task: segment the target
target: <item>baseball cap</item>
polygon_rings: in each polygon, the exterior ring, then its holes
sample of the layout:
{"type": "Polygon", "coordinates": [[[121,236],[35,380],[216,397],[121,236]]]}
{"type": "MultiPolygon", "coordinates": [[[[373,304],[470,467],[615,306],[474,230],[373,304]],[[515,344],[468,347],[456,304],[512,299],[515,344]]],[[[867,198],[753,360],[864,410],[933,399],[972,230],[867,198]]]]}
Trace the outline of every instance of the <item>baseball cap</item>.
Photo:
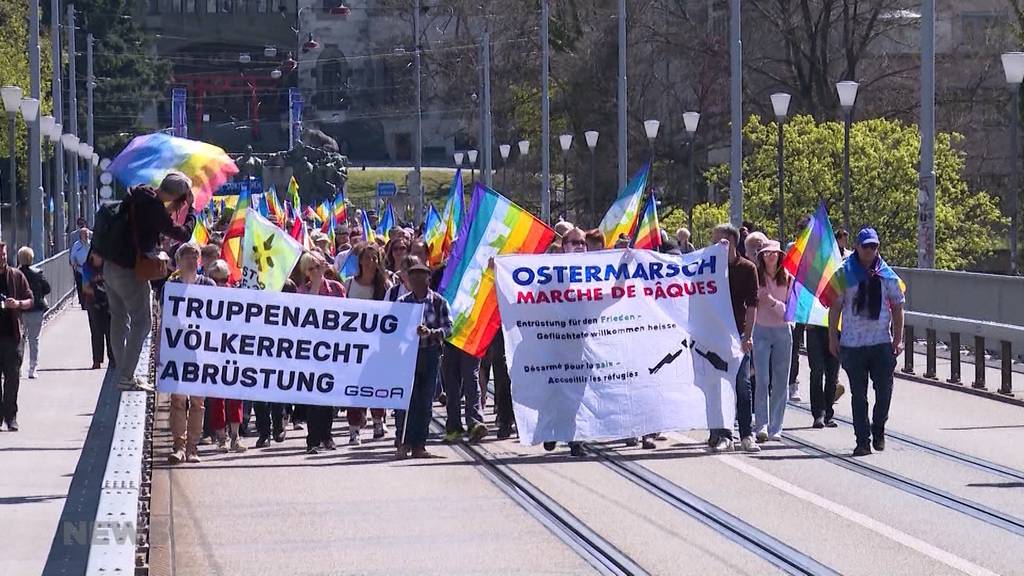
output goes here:
{"type": "Polygon", "coordinates": [[[879,245],[880,243],[879,236],[874,228],[866,227],[861,229],[857,236],[857,245],[879,245]]]}
{"type": "Polygon", "coordinates": [[[429,267],[422,263],[418,263],[408,268],[407,273],[418,272],[423,272],[428,274],[432,273],[429,267]]]}

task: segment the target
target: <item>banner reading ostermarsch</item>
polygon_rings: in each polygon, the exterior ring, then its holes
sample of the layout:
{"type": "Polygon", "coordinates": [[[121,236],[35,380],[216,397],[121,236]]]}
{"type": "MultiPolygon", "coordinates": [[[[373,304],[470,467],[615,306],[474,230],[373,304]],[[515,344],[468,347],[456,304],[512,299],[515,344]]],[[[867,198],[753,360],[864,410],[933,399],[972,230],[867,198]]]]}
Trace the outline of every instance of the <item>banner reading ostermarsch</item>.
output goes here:
{"type": "Polygon", "coordinates": [[[678,257],[644,250],[613,250],[588,253],[504,256],[495,259],[498,298],[509,365],[516,422],[522,442],[616,439],[675,429],[732,427],[735,411],[734,381],[742,355],[731,306],[727,273],[729,256],[724,246],[718,245],[678,257]]]}
{"type": "Polygon", "coordinates": [[[168,283],[164,289],[159,362],[157,369],[159,392],[271,402],[335,406],[407,409],[418,350],[417,326],[422,322],[422,305],[248,290],[168,283]]]}

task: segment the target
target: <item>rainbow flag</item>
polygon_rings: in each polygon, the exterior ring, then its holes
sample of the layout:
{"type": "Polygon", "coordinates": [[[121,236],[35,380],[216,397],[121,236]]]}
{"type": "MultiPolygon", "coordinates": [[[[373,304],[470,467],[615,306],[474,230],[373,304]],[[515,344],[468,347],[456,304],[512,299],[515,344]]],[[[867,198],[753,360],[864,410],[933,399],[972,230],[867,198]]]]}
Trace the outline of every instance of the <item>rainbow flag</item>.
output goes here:
{"type": "Polygon", "coordinates": [[[441,217],[441,228],[440,241],[431,245],[427,260],[434,265],[439,264],[444,261],[451,251],[464,220],[465,212],[462,171],[458,169],[450,187],[449,192],[441,217]]]}
{"type": "Polygon", "coordinates": [[[333,200],[333,216],[337,225],[344,225],[347,220],[347,214],[346,201],[343,193],[338,193],[333,200]]]}
{"type": "Polygon", "coordinates": [[[650,164],[645,164],[641,169],[628,183],[624,190],[613,203],[600,223],[599,228],[605,237],[605,248],[612,249],[620,235],[624,234],[628,237],[632,237],[638,221],[640,205],[650,172],[650,164]]]}
{"type": "Polygon", "coordinates": [[[453,248],[439,290],[450,303],[453,322],[453,330],[449,342],[468,353],[481,358],[498,330],[500,322],[493,273],[489,265],[492,257],[504,254],[535,254],[545,252],[554,238],[555,232],[540,220],[488,187],[477,183],[468,213],[469,219],[453,248]]]}
{"type": "Polygon", "coordinates": [[[375,234],[374,230],[370,225],[370,224],[366,210],[361,210],[361,223],[363,239],[366,242],[375,242],[375,234]]]}
{"type": "Polygon", "coordinates": [[[315,222],[322,222],[322,220],[317,212],[313,210],[310,206],[305,206],[302,213],[305,218],[315,222]]]}
{"type": "Polygon", "coordinates": [[[833,302],[845,289],[841,276],[835,273],[843,268],[843,260],[823,201],[807,225],[788,250],[782,265],[794,278],[787,305],[786,320],[803,324],[828,326],[828,311],[823,302],[833,302]]]}
{"type": "Polygon", "coordinates": [[[191,238],[191,241],[201,246],[207,245],[210,236],[205,214],[200,214],[196,221],[191,238]]]}
{"type": "Polygon", "coordinates": [[[247,187],[243,187],[238,197],[234,212],[224,237],[221,256],[227,263],[230,270],[229,281],[233,283],[238,282],[241,277],[241,260],[242,242],[245,231],[246,214],[248,213],[250,201],[250,195],[247,187]]]}
{"type": "Polygon", "coordinates": [[[385,210],[384,214],[380,219],[375,232],[376,236],[384,238],[385,243],[389,241],[390,230],[396,226],[396,222],[391,202],[389,201],[385,210]]]}
{"type": "Polygon", "coordinates": [[[315,207],[314,213],[317,221],[323,223],[327,221],[329,212],[325,201],[315,207]]]}
{"type": "Polygon", "coordinates": [[[136,136],[118,155],[107,169],[125,186],[149,185],[158,186],[166,174],[173,170],[179,170],[191,179],[194,199],[193,208],[198,211],[206,207],[216,190],[239,171],[234,162],[220,147],[198,141],[176,137],[161,133],[136,136]]]}
{"type": "Polygon", "coordinates": [[[278,226],[283,228],[286,224],[287,220],[287,210],[282,207],[281,203],[277,197],[276,190],[272,185],[264,195],[267,201],[268,208],[271,218],[278,226]]]}
{"type": "Polygon", "coordinates": [[[433,247],[439,243],[444,230],[442,221],[440,215],[434,206],[430,203],[424,226],[424,238],[427,245],[428,253],[428,265],[435,265],[440,264],[440,261],[433,261],[433,247]]]}
{"type": "Polygon", "coordinates": [[[661,232],[657,213],[655,193],[651,192],[648,197],[646,205],[637,228],[633,247],[637,248],[653,250],[658,250],[661,245],[661,232]]]}
{"type": "Polygon", "coordinates": [[[299,186],[294,176],[291,176],[286,194],[286,199],[291,202],[294,207],[298,210],[301,206],[301,200],[299,194],[299,186]]]}

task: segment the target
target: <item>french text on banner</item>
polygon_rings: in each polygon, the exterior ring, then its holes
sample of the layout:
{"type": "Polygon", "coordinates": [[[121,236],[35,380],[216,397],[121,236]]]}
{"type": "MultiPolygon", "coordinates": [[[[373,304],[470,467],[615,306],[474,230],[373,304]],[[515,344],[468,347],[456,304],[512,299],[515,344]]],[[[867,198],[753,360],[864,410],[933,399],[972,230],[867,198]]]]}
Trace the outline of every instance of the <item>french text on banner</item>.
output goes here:
{"type": "Polygon", "coordinates": [[[717,245],[682,256],[662,254],[646,250],[610,250],[586,253],[502,256],[495,259],[498,300],[509,364],[516,421],[522,442],[619,439],[668,430],[730,427],[735,413],[735,377],[742,355],[731,306],[728,279],[728,254],[724,246],[717,245]]]}

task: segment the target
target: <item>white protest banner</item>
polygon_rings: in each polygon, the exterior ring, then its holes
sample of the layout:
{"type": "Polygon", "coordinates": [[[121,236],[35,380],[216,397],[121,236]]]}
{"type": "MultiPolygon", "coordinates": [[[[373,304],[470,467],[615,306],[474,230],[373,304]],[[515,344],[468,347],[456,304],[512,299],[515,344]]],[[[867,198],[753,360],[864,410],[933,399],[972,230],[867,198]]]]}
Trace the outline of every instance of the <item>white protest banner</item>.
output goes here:
{"type": "Polygon", "coordinates": [[[171,283],[165,284],[158,371],[159,392],[260,401],[334,406],[406,409],[410,398],[419,340],[415,330],[422,320],[422,305],[225,288],[171,283]]]}
{"type": "Polygon", "coordinates": [[[612,250],[586,253],[503,256],[495,259],[498,299],[509,365],[516,422],[522,442],[616,439],[675,429],[731,428],[735,412],[735,376],[743,356],[731,306],[727,273],[728,253],[724,246],[718,245],[685,255],[667,255],[644,250],[612,250]]]}

